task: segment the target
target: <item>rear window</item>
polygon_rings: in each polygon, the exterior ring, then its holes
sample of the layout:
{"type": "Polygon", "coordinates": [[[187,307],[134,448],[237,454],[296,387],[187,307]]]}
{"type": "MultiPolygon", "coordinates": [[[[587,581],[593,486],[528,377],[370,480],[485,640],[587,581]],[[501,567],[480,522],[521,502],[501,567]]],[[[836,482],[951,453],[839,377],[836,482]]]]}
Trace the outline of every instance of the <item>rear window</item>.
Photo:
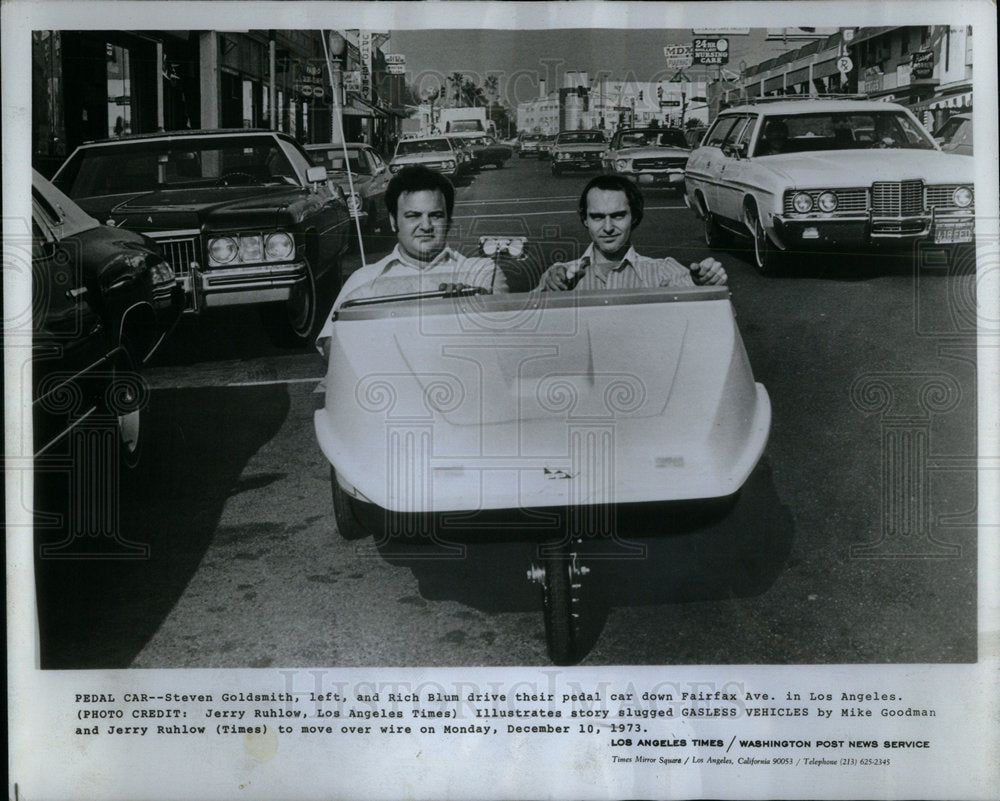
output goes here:
{"type": "Polygon", "coordinates": [[[396,153],[398,155],[411,155],[452,150],[448,141],[448,139],[440,139],[414,140],[405,140],[398,143],[396,153]]]}

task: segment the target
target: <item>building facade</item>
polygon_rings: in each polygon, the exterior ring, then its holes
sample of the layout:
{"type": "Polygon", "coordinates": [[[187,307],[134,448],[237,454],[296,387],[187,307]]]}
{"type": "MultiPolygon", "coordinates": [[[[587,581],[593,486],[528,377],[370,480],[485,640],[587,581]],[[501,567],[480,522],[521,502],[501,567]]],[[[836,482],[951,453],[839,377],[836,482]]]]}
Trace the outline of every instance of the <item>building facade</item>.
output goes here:
{"type": "MultiPolygon", "coordinates": [[[[330,77],[320,31],[258,31],[236,32],[174,30],[170,31],[34,31],[32,53],[33,162],[42,173],[50,176],[75,147],[86,141],[157,131],[261,127],[284,131],[305,143],[330,141],[334,117],[330,77]]],[[[369,47],[367,62],[362,62],[363,31],[342,32],[347,45],[340,64],[344,72],[367,72],[367,83],[357,89],[345,89],[342,104],[345,135],[349,141],[363,140],[385,150],[398,134],[404,76],[387,73],[384,54],[378,46],[369,47]]]]}

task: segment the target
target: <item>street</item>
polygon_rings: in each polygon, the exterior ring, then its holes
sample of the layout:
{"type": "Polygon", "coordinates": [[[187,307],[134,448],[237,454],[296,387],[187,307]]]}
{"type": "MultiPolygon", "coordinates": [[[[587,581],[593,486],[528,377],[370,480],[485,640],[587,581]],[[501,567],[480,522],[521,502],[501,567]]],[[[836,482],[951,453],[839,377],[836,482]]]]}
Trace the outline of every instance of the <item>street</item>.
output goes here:
{"type": "MultiPolygon", "coordinates": [[[[607,560],[595,569],[588,611],[589,644],[581,664],[746,664],[971,662],[976,660],[976,396],[974,262],[942,263],[928,256],[847,254],[804,260],[786,276],[759,277],[739,242],[726,251],[706,251],[700,222],[673,190],[646,191],[646,216],[633,237],[638,251],[655,258],[670,255],[685,263],[715,255],[726,268],[739,326],[756,379],[767,388],[773,409],[771,435],[763,459],[725,516],[689,519],[663,507],[622,509],[619,530],[645,550],[640,559],[607,560]]],[[[268,343],[255,310],[238,308],[184,321],[142,375],[151,388],[140,467],[123,478],[115,509],[124,540],[149,546],[145,558],[41,559],[39,568],[43,668],[221,668],[286,666],[547,665],[540,587],[525,578],[535,545],[528,542],[479,543],[442,554],[383,552],[370,538],[349,543],[337,534],[332,513],[328,465],[314,440],[313,413],[324,398],[316,389],[325,367],[316,351],[281,351],[268,343]]],[[[548,162],[514,158],[501,170],[485,169],[457,194],[452,242],[467,253],[484,233],[528,236],[530,271],[580,253],[586,240],[575,208],[580,190],[591,173],[551,177],[548,162]]],[[[369,262],[387,253],[395,239],[386,231],[365,242],[369,262]]],[[[345,276],[361,263],[355,251],[344,264],[345,276]]],[[[41,506],[58,504],[58,489],[41,506]]]]}

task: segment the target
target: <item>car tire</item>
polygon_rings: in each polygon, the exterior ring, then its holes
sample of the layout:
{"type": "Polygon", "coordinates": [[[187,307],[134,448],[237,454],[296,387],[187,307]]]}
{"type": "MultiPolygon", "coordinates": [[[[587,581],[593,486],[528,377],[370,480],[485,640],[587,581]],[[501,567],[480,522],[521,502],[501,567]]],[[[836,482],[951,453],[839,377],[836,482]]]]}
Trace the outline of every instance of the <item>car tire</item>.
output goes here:
{"type": "Polygon", "coordinates": [[[561,175],[561,170],[559,170],[554,164],[551,169],[551,172],[553,176],[558,177],[561,175]]]}
{"type": "Polygon", "coordinates": [[[710,212],[706,211],[703,218],[704,230],[704,240],[706,245],[711,248],[718,248],[726,246],[730,241],[730,236],[717,222],[715,216],[710,212]]]}
{"type": "Polygon", "coordinates": [[[755,209],[749,212],[752,216],[752,255],[755,267],[760,275],[772,277],[780,273],[783,266],[783,255],[767,235],[758,211],[755,209]]]}
{"type": "Polygon", "coordinates": [[[358,519],[354,506],[354,500],[340,487],[335,470],[331,465],[330,476],[334,517],[338,532],[343,539],[351,541],[362,539],[368,536],[369,532],[358,519]]]}
{"type": "MultiPolygon", "coordinates": [[[[272,343],[279,347],[288,348],[299,348],[311,345],[318,330],[317,321],[322,317],[319,308],[320,302],[315,279],[311,266],[307,262],[305,280],[297,282],[293,288],[291,296],[287,301],[267,304],[261,307],[261,315],[265,330],[272,343]]],[[[339,261],[332,269],[334,275],[339,275],[339,261]]]]}

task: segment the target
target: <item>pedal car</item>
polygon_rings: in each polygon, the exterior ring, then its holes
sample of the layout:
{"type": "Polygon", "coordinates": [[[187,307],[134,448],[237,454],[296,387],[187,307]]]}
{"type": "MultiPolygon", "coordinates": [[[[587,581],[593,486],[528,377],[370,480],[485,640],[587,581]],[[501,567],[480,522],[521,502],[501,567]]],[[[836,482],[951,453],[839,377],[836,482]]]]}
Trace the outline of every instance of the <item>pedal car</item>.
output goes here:
{"type": "MultiPolygon", "coordinates": [[[[738,492],[763,453],[770,427],[770,402],[764,386],[755,382],[725,287],[494,294],[406,292],[345,302],[333,315],[324,407],[314,413],[317,440],[330,465],[336,527],[347,539],[366,535],[363,521],[379,520],[380,537],[410,532],[415,518],[433,534],[449,519],[480,513],[507,519],[520,535],[548,539],[527,576],[542,583],[548,652],[557,664],[576,662],[579,621],[576,600],[588,569],[582,564],[586,546],[615,534],[601,529],[614,517],[604,512],[618,505],[644,502],[724,498],[738,492]],[[563,526],[556,536],[530,524],[563,509],[563,526]]],[[[499,249],[487,242],[484,253],[499,249]]]]}

